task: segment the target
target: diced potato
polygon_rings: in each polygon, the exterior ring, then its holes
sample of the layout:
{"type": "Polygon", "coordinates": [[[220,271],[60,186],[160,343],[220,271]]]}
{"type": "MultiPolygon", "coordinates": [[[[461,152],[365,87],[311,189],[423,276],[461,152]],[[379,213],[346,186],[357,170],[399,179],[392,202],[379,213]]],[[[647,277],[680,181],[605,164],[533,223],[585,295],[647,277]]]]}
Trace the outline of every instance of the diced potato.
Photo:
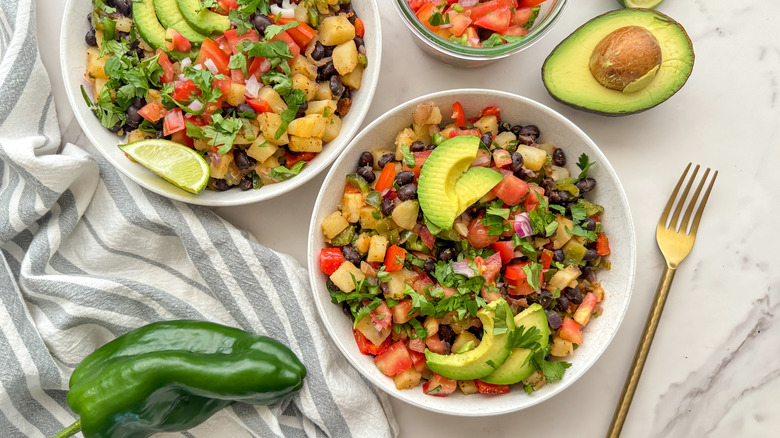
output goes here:
{"type": "Polygon", "coordinates": [[[442,120],[442,116],[440,108],[431,102],[425,102],[417,105],[413,113],[414,124],[423,125],[436,125],[440,124],[442,120]]]}
{"type": "Polygon", "coordinates": [[[308,138],[307,137],[289,136],[289,143],[288,148],[293,152],[311,152],[318,153],[322,151],[323,141],[321,138],[312,137],[308,138]]]}
{"type": "Polygon", "coordinates": [[[573,353],[573,345],[571,341],[565,340],[561,338],[557,335],[554,335],[551,349],[550,354],[555,357],[564,357],[572,353],[573,353]]]}
{"type": "Polygon", "coordinates": [[[330,114],[326,119],[326,124],[325,131],[322,137],[323,142],[329,142],[336,138],[339,134],[341,130],[342,126],[342,122],[340,117],[334,114],[330,114]]]}
{"type": "Polygon", "coordinates": [[[152,136],[143,132],[143,131],[137,129],[130,132],[127,137],[127,142],[130,143],[143,140],[148,138],[152,138],[152,136]]]}
{"type": "Polygon", "coordinates": [[[603,288],[600,283],[593,283],[591,286],[591,291],[597,298],[597,302],[601,302],[604,298],[605,292],[603,288]]]}
{"type": "Polygon", "coordinates": [[[362,83],[362,78],[364,70],[363,66],[357,65],[350,73],[341,75],[342,84],[356,90],[360,88],[362,83]]]}
{"type": "Polygon", "coordinates": [[[102,78],[94,78],[94,82],[93,93],[95,100],[98,100],[101,92],[103,88],[106,84],[108,81],[108,79],[102,78]]]}
{"type": "Polygon", "coordinates": [[[372,323],[372,319],[370,317],[366,317],[356,322],[355,329],[359,331],[372,343],[377,346],[381,345],[391,333],[390,329],[377,330],[372,323]]]}
{"type": "Polygon", "coordinates": [[[419,125],[413,122],[412,128],[418,140],[426,144],[432,143],[430,127],[434,125],[419,125]]]}
{"type": "Polygon", "coordinates": [[[510,141],[514,141],[517,140],[516,135],[510,131],[506,131],[501,133],[496,136],[493,142],[494,145],[501,148],[506,149],[510,141]]]}
{"type": "Polygon", "coordinates": [[[358,237],[353,246],[360,252],[364,254],[368,252],[371,238],[367,233],[361,233],[358,237]]]}
{"type": "Polygon", "coordinates": [[[315,81],[307,77],[302,74],[296,74],[291,77],[292,83],[292,87],[295,89],[299,89],[304,92],[307,101],[312,100],[315,98],[317,90],[320,86],[315,81]]]}
{"type": "Polygon", "coordinates": [[[147,95],[146,99],[147,103],[153,102],[162,103],[162,96],[160,91],[155,89],[150,89],[147,94],[147,95]]]}
{"type": "Polygon", "coordinates": [[[389,272],[390,280],[387,284],[388,290],[385,294],[386,297],[391,299],[400,300],[404,298],[403,292],[406,288],[405,277],[406,279],[405,269],[401,269],[403,270],[389,272]]]}
{"type": "Polygon", "coordinates": [[[553,292],[557,290],[563,290],[571,281],[575,280],[579,277],[581,273],[580,269],[574,266],[568,266],[562,270],[558,270],[551,278],[548,283],[547,289],[553,292]]]}
{"type": "Polygon", "coordinates": [[[282,123],[281,116],[280,114],[268,112],[270,113],[262,113],[257,116],[257,120],[262,134],[269,143],[277,145],[289,144],[289,138],[286,131],[277,139],[275,136],[282,123]]]}
{"type": "Polygon", "coordinates": [[[327,120],[322,115],[318,114],[309,114],[303,117],[298,118],[289,123],[287,131],[291,136],[306,137],[312,137],[321,138],[325,132],[327,120]]]}
{"type": "Polygon", "coordinates": [[[324,234],[327,239],[331,239],[343,231],[349,226],[349,222],[344,217],[341,213],[337,211],[332,213],[324,218],[321,224],[321,228],[324,234]]]}
{"type": "Polygon", "coordinates": [[[346,14],[341,14],[339,15],[326,17],[322,20],[318,29],[320,41],[323,45],[332,46],[342,44],[355,38],[355,28],[349,20],[346,14]]]}
{"type": "Polygon", "coordinates": [[[387,238],[381,235],[373,235],[371,239],[367,256],[366,261],[370,263],[373,262],[383,262],[384,260],[388,244],[387,238]]]}
{"type": "Polygon", "coordinates": [[[315,100],[330,100],[334,98],[334,97],[330,88],[329,81],[321,81],[317,83],[319,86],[315,95],[315,100]]]}
{"type": "Polygon", "coordinates": [[[393,377],[394,382],[397,389],[402,390],[407,389],[411,389],[415,387],[419,384],[422,377],[422,373],[418,372],[413,366],[408,369],[393,377]]]}
{"type": "Polygon", "coordinates": [[[300,54],[289,63],[291,71],[291,75],[301,74],[310,79],[315,80],[317,76],[317,67],[308,61],[306,57],[300,54]]]}
{"type": "Polygon", "coordinates": [[[270,106],[275,113],[280,114],[289,107],[287,105],[283,99],[272,87],[268,86],[263,86],[258,93],[258,100],[265,100],[270,106]]]}
{"type": "Polygon", "coordinates": [[[449,134],[454,130],[459,129],[453,125],[449,125],[439,132],[440,136],[441,134],[445,139],[449,138],[449,134]]]}
{"type": "Polygon", "coordinates": [[[115,29],[116,32],[123,32],[130,33],[132,28],[132,18],[122,16],[116,20],[115,29]]]}
{"type": "Polygon", "coordinates": [[[478,392],[475,381],[473,380],[458,380],[458,386],[463,393],[467,395],[474,394],[478,392]]]}
{"type": "Polygon", "coordinates": [[[276,155],[273,155],[267,159],[263,162],[262,163],[258,162],[255,167],[257,171],[257,169],[264,169],[268,171],[273,168],[278,167],[281,165],[276,155]]]}
{"type": "Polygon", "coordinates": [[[402,146],[406,146],[409,147],[413,143],[418,140],[414,133],[412,129],[408,128],[404,128],[404,130],[398,133],[395,140],[396,149],[395,154],[395,158],[400,161],[403,157],[401,149],[402,146]]]}
{"type": "Polygon", "coordinates": [[[247,155],[262,163],[271,156],[278,150],[278,146],[275,145],[267,141],[264,136],[258,136],[255,140],[246,151],[247,155]]]}
{"type": "Polygon", "coordinates": [[[569,172],[566,168],[553,165],[549,167],[551,168],[551,172],[550,177],[554,180],[558,180],[571,177],[569,172]]]}
{"type": "Polygon", "coordinates": [[[517,151],[524,157],[524,167],[533,171],[538,171],[542,168],[547,157],[547,153],[543,149],[522,145],[518,145],[517,151]]]}
{"type": "Polygon", "coordinates": [[[537,370],[527,378],[522,381],[522,385],[531,385],[534,391],[536,391],[540,389],[546,384],[546,380],[544,376],[541,372],[537,370]]]}
{"type": "Polygon", "coordinates": [[[498,120],[496,116],[486,116],[479,119],[479,120],[473,124],[477,128],[483,133],[490,132],[495,135],[498,135],[498,120]]]}
{"type": "Polygon", "coordinates": [[[470,341],[473,341],[476,348],[479,345],[480,341],[474,334],[468,331],[462,331],[456,338],[453,343],[451,349],[453,353],[458,352],[462,346],[470,341]]]}
{"type": "Polygon", "coordinates": [[[260,136],[260,132],[259,125],[256,121],[253,121],[248,124],[248,127],[244,126],[234,140],[234,144],[241,145],[247,145],[251,144],[260,137],[264,141],[265,141],[264,137],[260,136]]]}
{"type": "Polygon", "coordinates": [[[463,319],[458,319],[457,314],[458,313],[452,312],[447,315],[451,317],[449,323],[450,326],[456,334],[462,333],[468,330],[474,323],[474,319],[466,315],[463,319]]]}
{"type": "Polygon", "coordinates": [[[392,216],[393,221],[400,227],[407,230],[412,230],[416,225],[419,212],[419,203],[415,200],[402,201],[399,205],[397,205],[393,211],[392,216]]]}
{"type": "Polygon", "coordinates": [[[228,93],[226,97],[226,102],[232,106],[236,106],[242,103],[246,103],[245,92],[246,94],[246,89],[245,85],[236,82],[232,82],[228,93]]]}
{"type": "Polygon", "coordinates": [[[216,163],[209,158],[209,164],[210,176],[213,178],[223,179],[227,173],[230,165],[233,161],[233,155],[232,150],[226,154],[221,156],[218,162],[216,163]]]}
{"type": "Polygon", "coordinates": [[[380,148],[379,149],[375,149],[371,150],[371,153],[373,157],[374,161],[374,166],[373,166],[375,170],[382,170],[378,165],[379,162],[381,158],[385,155],[389,153],[393,153],[395,152],[388,149],[380,148]]]}
{"type": "Polygon", "coordinates": [[[358,64],[358,52],[354,40],[350,40],[341,44],[340,44],[334,48],[332,56],[333,64],[335,68],[340,75],[345,75],[352,72],[358,64]]]}
{"type": "Polygon", "coordinates": [[[431,316],[427,316],[423,323],[423,328],[425,328],[427,332],[428,336],[432,336],[438,333],[440,322],[439,320],[431,316]]]}
{"type": "Polygon", "coordinates": [[[328,114],[334,114],[337,108],[337,101],[333,100],[326,99],[324,100],[315,100],[308,102],[308,106],[305,112],[307,114],[316,114],[325,115],[326,110],[328,114]]]}
{"type": "Polygon", "coordinates": [[[330,277],[331,281],[341,290],[345,292],[350,292],[354,290],[356,286],[356,284],[366,277],[360,269],[350,262],[345,260],[341,265],[330,277]]]}
{"type": "Polygon", "coordinates": [[[104,68],[108,56],[99,57],[100,53],[98,47],[88,47],[87,50],[88,61],[86,70],[89,77],[95,78],[99,78],[108,79],[104,68]]]}
{"type": "Polygon", "coordinates": [[[341,205],[341,214],[351,223],[357,223],[361,216],[359,211],[365,206],[365,202],[362,193],[344,193],[341,205]]]}
{"type": "Polygon", "coordinates": [[[98,50],[102,49],[102,43],[104,38],[104,34],[102,29],[96,29],[95,32],[95,37],[97,44],[97,46],[98,50]]]}
{"type": "Polygon", "coordinates": [[[360,217],[359,221],[362,229],[375,229],[377,224],[380,220],[375,217],[375,214],[381,218],[381,216],[377,209],[371,206],[367,205],[362,207],[360,211],[360,217]]]}
{"type": "Polygon", "coordinates": [[[553,243],[553,249],[560,249],[570,240],[572,236],[566,229],[573,230],[573,223],[570,219],[566,218],[561,215],[556,215],[556,220],[559,224],[555,235],[550,238],[553,243]]]}

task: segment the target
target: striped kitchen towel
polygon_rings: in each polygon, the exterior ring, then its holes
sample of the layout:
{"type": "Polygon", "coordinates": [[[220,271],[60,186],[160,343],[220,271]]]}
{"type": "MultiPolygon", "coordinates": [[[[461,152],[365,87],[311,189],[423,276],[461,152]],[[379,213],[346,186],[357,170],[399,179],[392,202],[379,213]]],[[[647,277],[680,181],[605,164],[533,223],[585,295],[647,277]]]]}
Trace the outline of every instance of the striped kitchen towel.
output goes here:
{"type": "Polygon", "coordinates": [[[290,257],[271,251],[209,210],[172,201],[136,186],[102,159],[68,143],[58,152],[60,141],[50,84],[37,50],[33,0],[1,0],[0,11],[0,271],[0,437],[50,437],[76,419],[65,403],[68,378],[75,366],[95,348],[132,329],[154,321],[186,318],[219,322],[277,338],[292,349],[305,364],[309,372],[302,391],[279,405],[264,407],[236,403],[198,427],[175,436],[200,437],[394,437],[398,432],[387,398],[361,377],[334,347],[316,315],[305,270],[290,257]]]}

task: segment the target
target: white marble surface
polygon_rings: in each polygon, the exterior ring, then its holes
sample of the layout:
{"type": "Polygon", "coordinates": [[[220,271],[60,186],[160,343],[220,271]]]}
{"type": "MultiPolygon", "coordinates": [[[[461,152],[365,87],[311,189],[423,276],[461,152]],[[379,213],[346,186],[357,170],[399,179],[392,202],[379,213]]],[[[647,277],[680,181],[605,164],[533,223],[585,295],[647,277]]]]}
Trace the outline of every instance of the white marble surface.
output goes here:
{"type": "MultiPolygon", "coordinates": [[[[669,101],[645,113],[621,118],[608,118],[575,111],[553,101],[542,86],[539,71],[545,57],[556,44],[586,20],[617,7],[616,0],[571,1],[556,27],[539,43],[519,55],[478,70],[460,71],[427,58],[418,48],[388,0],[379,0],[383,18],[384,56],[380,83],[367,122],[401,102],[428,92],[469,86],[502,89],[535,99],[563,113],[588,133],[607,155],[626,188],[634,217],[638,240],[638,272],[632,303],[614,342],[599,361],[582,379],[555,398],[520,413],[483,419],[459,418],[431,414],[393,400],[402,438],[441,436],[468,437],[560,436],[595,437],[605,435],[664,263],[653,238],[656,221],[670,192],[686,163],[692,161],[720,170],[694,250],[680,268],[622,436],[626,437],[776,437],[780,428],[780,268],[777,231],[780,197],[776,188],[780,164],[780,3],[756,0],[740,2],[697,0],[667,0],[658,9],[684,24],[697,52],[694,70],[688,84],[669,101]]],[[[247,228],[260,242],[305,261],[307,224],[322,175],[288,196],[255,205],[217,210],[236,225],[247,228]]],[[[59,71],[58,38],[64,0],[38,0],[38,30],[43,60],[52,78],[57,109],[65,138],[86,144],[67,104],[59,71]]]]}

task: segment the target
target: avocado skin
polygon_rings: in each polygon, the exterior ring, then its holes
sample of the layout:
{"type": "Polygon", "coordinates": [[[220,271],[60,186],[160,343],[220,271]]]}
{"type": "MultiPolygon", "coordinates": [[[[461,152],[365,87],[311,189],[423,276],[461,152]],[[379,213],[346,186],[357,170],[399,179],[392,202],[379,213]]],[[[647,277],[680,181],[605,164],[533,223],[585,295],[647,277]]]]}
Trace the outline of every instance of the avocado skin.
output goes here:
{"type": "MultiPolygon", "coordinates": [[[[651,9],[632,8],[614,10],[598,16],[588,21],[573,32],[554,48],[545,60],[541,70],[541,75],[545,88],[553,99],[563,104],[579,110],[604,116],[614,117],[635,114],[646,111],[664,102],[682,88],[690,76],[694,64],[695,56],[690,38],[682,26],[669,16],[651,9]],[[657,19],[670,25],[683,37],[686,43],[685,50],[690,57],[690,66],[684,74],[683,80],[670,92],[664,93],[656,101],[649,101],[647,105],[628,110],[620,108],[620,104],[616,104],[610,109],[599,109],[584,103],[560,97],[554,90],[555,86],[550,84],[547,72],[550,63],[554,61],[557,53],[563,47],[576,35],[596,22],[617,15],[629,16],[634,14],[652,14],[657,19]]],[[[660,36],[655,34],[656,37],[663,46],[660,36]]],[[[633,24],[628,20],[624,26],[633,24]]],[[[623,26],[616,26],[610,30],[613,30],[623,26]]],[[[615,91],[619,96],[623,93],[615,91]]],[[[600,41],[596,40],[593,46],[600,41]]],[[[589,71],[586,64],[585,70],[589,71]]],[[[637,93],[643,93],[640,89],[637,93]]]]}

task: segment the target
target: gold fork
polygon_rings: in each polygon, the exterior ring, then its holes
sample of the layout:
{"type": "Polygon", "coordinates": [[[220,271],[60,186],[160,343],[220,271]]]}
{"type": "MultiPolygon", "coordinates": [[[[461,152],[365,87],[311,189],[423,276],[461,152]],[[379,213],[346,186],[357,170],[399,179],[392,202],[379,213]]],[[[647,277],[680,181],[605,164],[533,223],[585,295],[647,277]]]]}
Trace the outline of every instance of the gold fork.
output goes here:
{"type": "Polygon", "coordinates": [[[696,234],[705,206],[718,173],[715,170],[701,202],[697,202],[711,170],[707,168],[691,199],[687,203],[688,207],[678,226],[678,221],[700,167],[696,165],[690,179],[684,188],[670,221],[669,216],[692,164],[689,163],[671,195],[659,220],[656,231],[657,243],[667,263],[658,285],[657,291],[618,404],[614,413],[607,436],[607,438],[615,438],[619,437],[640,378],[646,360],[677,268],[690,252],[694,244],[696,234]],[[699,204],[691,223],[691,217],[697,204],[699,204]]]}

